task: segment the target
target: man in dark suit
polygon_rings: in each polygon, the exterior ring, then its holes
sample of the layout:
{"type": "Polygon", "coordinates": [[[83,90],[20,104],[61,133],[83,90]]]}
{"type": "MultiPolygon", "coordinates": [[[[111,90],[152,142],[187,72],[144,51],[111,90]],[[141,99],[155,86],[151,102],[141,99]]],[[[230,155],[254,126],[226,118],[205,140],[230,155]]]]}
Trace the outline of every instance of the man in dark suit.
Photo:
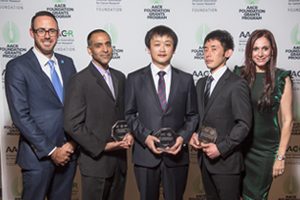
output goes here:
{"type": "Polygon", "coordinates": [[[156,26],[147,32],[145,39],[145,43],[153,61],[147,66],[128,75],[126,86],[125,99],[125,116],[128,123],[136,140],[133,150],[133,155],[134,169],[141,200],[159,200],[160,182],[162,185],[164,198],[167,200],[182,200],[185,189],[188,171],[189,157],[188,148],[187,144],[198,123],[197,105],[195,88],[192,76],[171,66],[170,62],[177,45],[177,37],[174,31],[165,26],[156,26]],[[160,141],[154,134],[159,130],[167,127],[173,129],[178,136],[174,145],[164,150],[156,147],[155,143],[160,141]]]}
{"type": "Polygon", "coordinates": [[[251,112],[250,93],[246,82],[231,72],[226,66],[226,62],[232,54],[234,46],[232,37],[227,31],[217,30],[208,34],[204,41],[204,59],[207,66],[210,70],[209,77],[202,78],[198,81],[196,86],[198,101],[198,106],[200,118],[199,127],[201,128],[208,127],[216,130],[217,134],[217,138],[215,143],[198,140],[198,134],[194,133],[189,143],[195,148],[199,150],[199,161],[202,174],[202,179],[208,200],[239,200],[240,178],[240,174],[243,169],[243,160],[241,150],[241,144],[246,137],[250,129],[252,116],[251,112]],[[209,84],[209,80],[213,80],[209,84]]]}
{"type": "Polygon", "coordinates": [[[110,35],[102,29],[96,29],[89,34],[87,39],[88,45],[88,52],[92,57],[92,61],[87,67],[72,78],[66,94],[65,109],[65,116],[64,120],[65,128],[69,135],[79,144],[80,150],[79,165],[82,177],[82,200],[120,200],[124,199],[127,164],[126,151],[133,143],[133,138],[129,132],[121,141],[113,141],[111,134],[113,125],[119,120],[124,120],[124,100],[125,78],[124,74],[108,66],[113,52],[110,35]]]}
{"type": "Polygon", "coordinates": [[[50,13],[45,11],[41,11],[32,16],[30,33],[34,40],[34,47],[30,49],[27,53],[10,61],[6,66],[5,85],[7,100],[13,122],[20,131],[20,138],[17,156],[17,162],[22,169],[23,186],[22,199],[27,200],[44,200],[46,196],[48,200],[53,200],[62,199],[69,200],[71,197],[72,184],[76,169],[76,162],[72,157],[75,147],[74,143],[68,140],[63,129],[63,103],[64,89],[67,85],[70,78],[76,71],[72,59],[62,55],[52,52],[55,46],[59,35],[58,23],[54,16],[50,13]]]}

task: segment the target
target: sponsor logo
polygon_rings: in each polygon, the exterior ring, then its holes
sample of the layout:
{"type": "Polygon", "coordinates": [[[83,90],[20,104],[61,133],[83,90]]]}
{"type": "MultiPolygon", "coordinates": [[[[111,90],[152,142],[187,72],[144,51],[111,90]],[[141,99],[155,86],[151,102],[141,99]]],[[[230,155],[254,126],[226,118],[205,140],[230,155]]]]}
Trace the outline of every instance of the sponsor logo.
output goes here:
{"type": "Polygon", "coordinates": [[[194,70],[192,73],[195,84],[198,80],[199,79],[203,77],[208,76],[210,72],[208,71],[210,70],[194,70]]]}
{"type": "Polygon", "coordinates": [[[241,31],[238,37],[239,38],[238,45],[238,51],[240,52],[244,52],[247,41],[250,36],[251,32],[249,31],[241,31]]]}
{"type": "Polygon", "coordinates": [[[288,59],[291,60],[300,60],[300,33],[299,24],[298,24],[294,26],[291,31],[291,37],[290,39],[293,46],[289,49],[286,49],[285,52],[288,56],[288,59]]]}
{"type": "Polygon", "coordinates": [[[122,0],[96,0],[96,9],[97,11],[110,12],[121,12],[122,10],[122,5],[121,7],[122,0]]]}
{"type": "Polygon", "coordinates": [[[11,10],[23,10],[23,5],[22,0],[0,0],[0,9],[11,10]]]}
{"type": "Polygon", "coordinates": [[[61,30],[60,33],[60,37],[58,39],[57,44],[55,48],[56,51],[63,52],[70,51],[68,52],[75,51],[74,36],[75,34],[73,30],[61,30]]]}
{"type": "Polygon", "coordinates": [[[192,0],[192,12],[217,12],[218,10],[217,6],[216,5],[218,1],[216,0],[192,0]]]}
{"type": "Polygon", "coordinates": [[[2,30],[2,36],[7,45],[5,46],[0,47],[0,51],[3,52],[2,57],[5,58],[14,58],[23,54],[23,52],[27,51],[27,49],[19,46],[18,41],[19,43],[20,38],[20,34],[19,29],[15,23],[11,21],[7,21],[9,22],[6,22],[2,30]]]}
{"type": "Polygon", "coordinates": [[[53,0],[54,5],[53,7],[49,7],[45,9],[50,12],[54,15],[55,15],[56,18],[71,18],[71,12],[75,11],[73,7],[68,7],[65,3],[64,5],[65,0],[53,0]]]}
{"type": "MultiPolygon", "coordinates": [[[[300,146],[296,144],[293,144],[289,145],[286,151],[286,163],[289,164],[300,165],[300,146]]],[[[295,137],[299,137],[297,136],[292,136],[295,137]]]]}
{"type": "Polygon", "coordinates": [[[265,14],[267,10],[259,8],[258,4],[258,0],[245,0],[248,5],[247,4],[246,8],[240,8],[238,12],[242,15],[241,18],[243,20],[262,20],[262,14],[265,14]]]}
{"type": "Polygon", "coordinates": [[[150,1],[152,4],[150,8],[144,8],[144,12],[147,13],[147,19],[156,20],[164,20],[168,18],[167,14],[171,12],[172,11],[168,8],[166,8],[161,4],[163,3],[162,0],[152,0],[150,1]]]}
{"type": "MultiPolygon", "coordinates": [[[[4,130],[7,136],[17,136],[21,133],[20,132],[17,127],[13,124],[11,125],[4,125],[4,130]]],[[[5,72],[4,73],[3,71],[2,76],[4,76],[5,72]]]]}
{"type": "Polygon", "coordinates": [[[209,31],[209,29],[208,25],[204,24],[200,26],[196,32],[196,38],[195,36],[196,44],[199,46],[195,47],[197,48],[191,49],[192,56],[193,54],[193,59],[198,60],[203,60],[204,56],[203,47],[203,43],[206,36],[209,31]]]}
{"type": "Polygon", "coordinates": [[[104,26],[104,28],[109,34],[111,38],[113,46],[112,45],[113,51],[113,55],[112,59],[121,59],[121,55],[123,54],[124,50],[125,49],[120,48],[118,45],[118,32],[116,27],[112,24],[108,24],[104,26]]]}
{"type": "Polygon", "coordinates": [[[288,2],[288,11],[291,12],[300,12],[300,0],[288,0],[287,4],[288,2]]]}
{"type": "Polygon", "coordinates": [[[8,166],[15,166],[16,164],[16,158],[18,149],[17,146],[13,145],[7,145],[6,150],[5,148],[6,164],[8,166]]]}

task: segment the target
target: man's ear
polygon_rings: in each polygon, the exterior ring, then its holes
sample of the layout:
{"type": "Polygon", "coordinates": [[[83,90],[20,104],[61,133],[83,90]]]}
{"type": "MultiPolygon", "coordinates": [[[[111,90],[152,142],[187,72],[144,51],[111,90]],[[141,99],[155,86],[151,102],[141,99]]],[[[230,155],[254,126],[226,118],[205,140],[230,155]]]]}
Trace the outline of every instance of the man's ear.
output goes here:
{"type": "Polygon", "coordinates": [[[91,55],[92,55],[92,52],[88,46],[87,48],[88,54],[91,55]]]}
{"type": "Polygon", "coordinates": [[[31,37],[34,38],[34,33],[31,27],[29,30],[29,32],[31,37]]]}
{"type": "Polygon", "coordinates": [[[229,49],[225,51],[225,57],[228,59],[232,56],[233,52],[233,50],[231,49],[229,49]]]}

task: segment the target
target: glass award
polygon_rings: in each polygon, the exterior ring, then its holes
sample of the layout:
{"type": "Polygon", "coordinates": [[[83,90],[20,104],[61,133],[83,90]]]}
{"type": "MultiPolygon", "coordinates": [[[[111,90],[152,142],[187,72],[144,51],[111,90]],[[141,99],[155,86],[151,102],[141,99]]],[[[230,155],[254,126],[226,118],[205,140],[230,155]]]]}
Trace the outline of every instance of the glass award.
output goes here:
{"type": "Polygon", "coordinates": [[[126,121],[124,120],[120,120],[116,122],[112,127],[111,134],[112,138],[116,141],[120,141],[123,140],[123,139],[128,132],[130,132],[130,130],[126,121]]]}
{"type": "Polygon", "coordinates": [[[157,148],[166,149],[168,147],[172,147],[176,142],[177,134],[170,128],[162,128],[153,135],[158,138],[160,141],[161,142],[156,142],[155,144],[157,148]]]}
{"type": "Polygon", "coordinates": [[[198,138],[201,142],[208,143],[215,143],[217,138],[217,133],[216,129],[208,126],[203,126],[198,132],[198,138]]]}

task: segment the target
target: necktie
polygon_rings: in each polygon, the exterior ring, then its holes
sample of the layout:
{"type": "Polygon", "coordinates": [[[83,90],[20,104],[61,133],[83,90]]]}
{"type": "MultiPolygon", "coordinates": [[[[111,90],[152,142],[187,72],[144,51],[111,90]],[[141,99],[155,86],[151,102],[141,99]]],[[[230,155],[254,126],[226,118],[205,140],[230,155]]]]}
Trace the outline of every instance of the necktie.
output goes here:
{"type": "Polygon", "coordinates": [[[204,93],[204,106],[206,106],[210,96],[210,90],[212,81],[214,80],[212,76],[209,76],[206,81],[206,83],[204,93]]]}
{"type": "Polygon", "coordinates": [[[110,72],[107,70],[106,70],[104,74],[104,78],[114,98],[115,98],[114,89],[111,76],[110,72]]]}
{"type": "Polygon", "coordinates": [[[159,71],[161,72],[158,72],[159,77],[158,86],[158,94],[162,110],[165,111],[167,104],[166,97],[165,84],[164,75],[167,73],[163,71],[159,71]]]}
{"type": "Polygon", "coordinates": [[[54,61],[49,59],[48,64],[50,67],[51,81],[54,88],[61,102],[63,102],[63,88],[58,75],[55,69],[54,61]]]}

